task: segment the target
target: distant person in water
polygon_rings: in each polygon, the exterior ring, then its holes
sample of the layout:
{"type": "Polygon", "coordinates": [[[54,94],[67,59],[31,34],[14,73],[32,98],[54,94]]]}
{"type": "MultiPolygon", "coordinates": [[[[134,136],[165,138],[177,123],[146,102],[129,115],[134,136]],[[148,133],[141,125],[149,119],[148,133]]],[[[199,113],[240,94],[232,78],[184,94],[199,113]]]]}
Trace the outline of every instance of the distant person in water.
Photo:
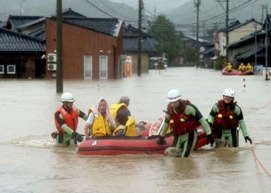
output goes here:
{"type": "Polygon", "coordinates": [[[251,71],[252,69],[252,67],[250,63],[247,63],[247,68],[246,66],[247,70],[251,71]]]}
{"type": "Polygon", "coordinates": [[[229,72],[233,71],[232,70],[232,65],[229,61],[226,66],[226,70],[229,72]]]}
{"type": "Polygon", "coordinates": [[[241,63],[238,68],[238,69],[240,72],[244,72],[248,69],[247,68],[244,64],[245,63],[241,63]]]}

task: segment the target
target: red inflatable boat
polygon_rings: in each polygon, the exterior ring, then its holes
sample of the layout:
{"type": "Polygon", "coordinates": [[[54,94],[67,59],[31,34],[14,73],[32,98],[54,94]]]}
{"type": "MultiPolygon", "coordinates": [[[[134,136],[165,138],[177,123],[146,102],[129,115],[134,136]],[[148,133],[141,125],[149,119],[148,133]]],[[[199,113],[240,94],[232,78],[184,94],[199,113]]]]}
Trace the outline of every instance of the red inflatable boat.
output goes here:
{"type": "Polygon", "coordinates": [[[239,70],[233,69],[231,70],[233,71],[228,72],[225,67],[222,71],[222,74],[225,75],[252,75],[255,73],[251,70],[247,70],[244,72],[240,72],[239,70]]]}
{"type": "MultiPolygon", "coordinates": [[[[94,138],[90,138],[86,140],[79,144],[77,151],[78,154],[83,155],[106,155],[129,154],[164,154],[165,149],[172,145],[173,139],[173,134],[168,134],[165,139],[167,144],[162,145],[158,145],[156,142],[159,136],[155,135],[147,137],[148,136],[128,137],[123,137],[94,138]]],[[[195,150],[202,146],[206,145],[207,141],[205,131],[201,126],[197,128],[198,136],[197,142],[195,146],[195,150]]],[[[146,124],[146,131],[142,131],[142,134],[148,133],[149,127],[154,124],[146,124]]]]}

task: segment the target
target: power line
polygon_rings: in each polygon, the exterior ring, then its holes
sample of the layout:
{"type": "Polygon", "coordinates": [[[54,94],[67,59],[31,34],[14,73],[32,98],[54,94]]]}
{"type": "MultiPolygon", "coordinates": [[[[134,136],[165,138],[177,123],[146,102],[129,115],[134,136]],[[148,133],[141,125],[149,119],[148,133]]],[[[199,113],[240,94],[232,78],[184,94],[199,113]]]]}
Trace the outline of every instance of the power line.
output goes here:
{"type": "MultiPolygon", "coordinates": [[[[128,17],[126,16],[125,16],[119,13],[110,7],[101,0],[98,1],[102,4],[103,4],[103,5],[114,13],[122,17],[123,18],[128,17]]],[[[130,21],[126,20],[124,21],[131,22],[138,22],[136,21],[130,21]]]]}
{"type": "MultiPolygon", "coordinates": [[[[246,2],[242,3],[237,6],[233,8],[229,9],[229,13],[233,13],[242,9],[248,6],[257,2],[259,0],[247,0],[246,2]]],[[[216,15],[214,15],[214,16],[203,19],[200,21],[206,21],[204,22],[215,19],[222,17],[224,17],[225,14],[224,13],[220,13],[216,15]]],[[[189,21],[191,20],[195,21],[194,18],[191,17],[191,19],[188,19],[189,25],[196,25],[196,22],[192,23],[189,21]]],[[[184,23],[183,25],[188,25],[188,23],[184,23]]]]}
{"type": "Polygon", "coordinates": [[[94,4],[89,0],[85,0],[95,8],[106,15],[112,18],[113,18],[115,17],[105,11],[101,9],[94,4]]]}

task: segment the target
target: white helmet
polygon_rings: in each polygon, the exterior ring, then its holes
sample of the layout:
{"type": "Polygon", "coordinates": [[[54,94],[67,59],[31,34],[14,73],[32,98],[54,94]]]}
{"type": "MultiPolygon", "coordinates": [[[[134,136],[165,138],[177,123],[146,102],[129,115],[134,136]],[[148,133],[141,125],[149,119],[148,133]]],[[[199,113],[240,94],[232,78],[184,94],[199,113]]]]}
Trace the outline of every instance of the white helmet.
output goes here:
{"type": "Polygon", "coordinates": [[[61,98],[61,102],[74,102],[75,101],[73,95],[70,93],[68,92],[66,92],[62,94],[61,98]]]}
{"type": "Polygon", "coordinates": [[[167,97],[167,101],[169,102],[173,102],[177,101],[181,99],[181,94],[179,90],[175,89],[171,89],[168,94],[167,97]]]}
{"type": "Polygon", "coordinates": [[[223,96],[226,96],[234,98],[235,96],[235,91],[230,88],[226,89],[225,89],[223,93],[223,96]]]}

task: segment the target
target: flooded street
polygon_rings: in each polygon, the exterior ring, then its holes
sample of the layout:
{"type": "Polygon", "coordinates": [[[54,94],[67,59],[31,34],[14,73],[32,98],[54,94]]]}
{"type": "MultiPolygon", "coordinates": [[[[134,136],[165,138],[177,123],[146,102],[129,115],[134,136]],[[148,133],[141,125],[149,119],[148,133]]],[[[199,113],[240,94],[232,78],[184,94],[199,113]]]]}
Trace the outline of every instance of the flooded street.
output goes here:
{"type": "MultiPolygon", "coordinates": [[[[169,90],[175,87],[181,91],[183,99],[188,99],[199,108],[204,117],[208,115],[213,104],[222,98],[223,89],[231,87],[236,91],[236,99],[243,112],[249,135],[253,141],[253,145],[245,143],[243,136],[239,133],[240,147],[234,149],[218,148],[214,149],[208,146],[193,152],[190,158],[183,159],[161,155],[127,155],[105,156],[77,156],[75,147],[54,147],[54,143],[49,134],[55,130],[53,115],[60,104],[60,95],[56,93],[56,84],[54,80],[0,80],[1,93],[0,98],[1,112],[0,133],[0,193],[7,193],[37,193],[69,192],[116,193],[122,192],[135,193],[199,192],[203,193],[254,192],[269,193],[271,188],[271,123],[270,117],[271,107],[271,81],[265,81],[263,76],[223,76],[220,72],[209,69],[183,68],[170,68],[165,71],[152,71],[139,77],[135,76],[118,80],[100,80],[64,81],[64,91],[73,93],[75,97],[75,106],[86,113],[90,107],[94,106],[100,97],[106,98],[110,104],[118,102],[120,96],[127,94],[130,98],[130,110],[137,122],[142,121],[151,122],[157,119],[163,112],[167,105],[166,97],[169,90]]],[[[80,119],[78,132],[83,134],[84,121],[80,119]]]]}

